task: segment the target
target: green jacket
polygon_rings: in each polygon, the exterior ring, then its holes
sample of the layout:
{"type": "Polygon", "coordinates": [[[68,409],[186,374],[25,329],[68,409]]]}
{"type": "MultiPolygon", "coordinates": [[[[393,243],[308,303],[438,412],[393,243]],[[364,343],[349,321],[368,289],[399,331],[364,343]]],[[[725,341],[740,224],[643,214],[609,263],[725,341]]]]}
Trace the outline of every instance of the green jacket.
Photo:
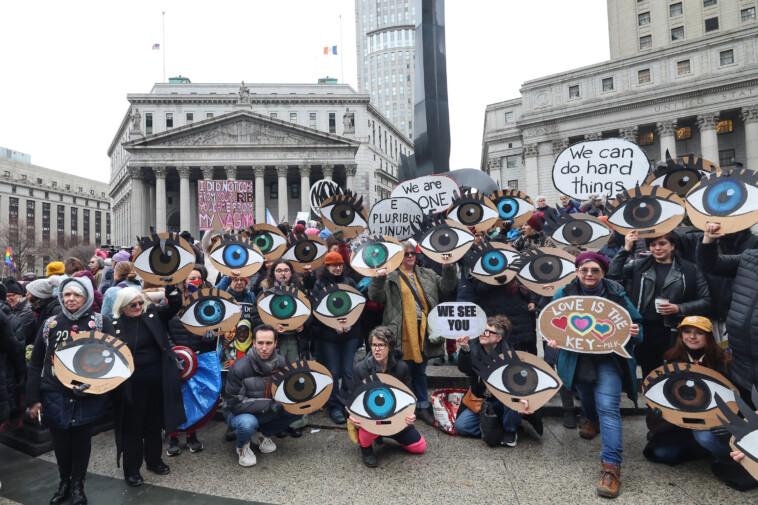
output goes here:
{"type": "MultiPolygon", "coordinates": [[[[392,272],[385,277],[374,277],[368,287],[368,299],[378,304],[386,304],[382,324],[390,327],[396,337],[399,347],[402,347],[402,302],[400,285],[402,281],[399,277],[399,269],[392,272]]],[[[431,309],[439,303],[441,293],[449,294],[453,292],[458,282],[455,266],[443,268],[442,276],[436,274],[433,270],[417,266],[414,269],[414,274],[418,280],[428,304],[431,309]]],[[[444,338],[440,337],[431,340],[428,338],[429,332],[428,325],[425,337],[423,356],[428,359],[442,356],[445,351],[444,338]]]]}

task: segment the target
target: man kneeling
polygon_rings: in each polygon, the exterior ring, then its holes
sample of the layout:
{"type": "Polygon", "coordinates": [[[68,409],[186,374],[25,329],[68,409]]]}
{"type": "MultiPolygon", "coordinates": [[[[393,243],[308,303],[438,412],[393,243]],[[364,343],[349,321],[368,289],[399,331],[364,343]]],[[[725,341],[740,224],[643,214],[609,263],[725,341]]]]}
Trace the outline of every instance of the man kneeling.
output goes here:
{"type": "Polygon", "coordinates": [[[279,354],[276,349],[277,339],[275,329],[269,325],[259,325],[253,331],[253,347],[249,353],[235,362],[229,370],[225,390],[225,395],[229,412],[226,422],[235,432],[237,440],[236,446],[240,465],[246,467],[256,465],[256,458],[251,448],[251,444],[257,444],[261,453],[270,453],[276,450],[276,446],[269,436],[285,430],[292,423],[303,416],[287,413],[282,406],[271,399],[270,376],[287,365],[285,357],[279,354]]]}

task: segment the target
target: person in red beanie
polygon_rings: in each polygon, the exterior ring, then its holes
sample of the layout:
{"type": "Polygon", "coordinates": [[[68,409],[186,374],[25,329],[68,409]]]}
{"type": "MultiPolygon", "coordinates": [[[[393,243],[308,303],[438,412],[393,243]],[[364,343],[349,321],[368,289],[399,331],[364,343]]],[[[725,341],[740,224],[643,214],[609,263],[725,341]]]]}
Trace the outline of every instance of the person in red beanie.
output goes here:
{"type": "Polygon", "coordinates": [[[522,235],[515,240],[512,245],[519,252],[523,253],[533,248],[550,247],[556,247],[552,239],[544,234],[543,229],[545,218],[542,212],[537,211],[533,213],[529,219],[522,227],[522,235]]]}

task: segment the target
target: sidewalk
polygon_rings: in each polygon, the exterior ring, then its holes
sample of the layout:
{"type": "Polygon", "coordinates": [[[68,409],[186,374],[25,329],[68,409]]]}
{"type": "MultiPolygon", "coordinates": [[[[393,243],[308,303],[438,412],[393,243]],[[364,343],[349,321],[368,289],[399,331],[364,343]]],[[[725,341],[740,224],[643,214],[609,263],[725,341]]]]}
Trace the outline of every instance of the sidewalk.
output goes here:
{"type": "MultiPolygon", "coordinates": [[[[278,504],[441,504],[454,503],[483,504],[609,504],[594,493],[599,474],[600,438],[588,442],[579,438],[577,430],[565,430],[558,418],[546,418],[544,436],[538,441],[520,433],[517,448],[488,448],[479,440],[451,436],[420,423],[418,428],[427,440],[427,454],[411,457],[390,439],[376,450],[380,467],[372,470],[362,465],[357,446],[350,442],[344,429],[335,429],[328,416],[321,412],[309,416],[311,423],[322,428],[307,427],[301,439],[273,439],[279,448],[273,454],[262,454],[255,448],[258,464],[250,469],[238,466],[233,442],[222,442],[226,424],[215,420],[197,433],[206,450],[193,455],[186,447],[177,458],[163,458],[173,471],[167,476],[156,476],[142,469],[147,484],[134,490],[124,484],[122,471],[116,467],[113,434],[109,431],[93,438],[93,451],[86,488],[91,505],[175,503],[228,504],[259,502],[278,504]]],[[[647,462],[642,455],[647,430],[642,416],[624,416],[624,440],[625,448],[621,495],[613,504],[734,504],[758,502],[758,489],[741,494],[724,486],[711,475],[706,459],[672,468],[647,462]]],[[[33,460],[0,446],[0,503],[46,504],[57,485],[57,475],[52,452],[33,460]]]]}

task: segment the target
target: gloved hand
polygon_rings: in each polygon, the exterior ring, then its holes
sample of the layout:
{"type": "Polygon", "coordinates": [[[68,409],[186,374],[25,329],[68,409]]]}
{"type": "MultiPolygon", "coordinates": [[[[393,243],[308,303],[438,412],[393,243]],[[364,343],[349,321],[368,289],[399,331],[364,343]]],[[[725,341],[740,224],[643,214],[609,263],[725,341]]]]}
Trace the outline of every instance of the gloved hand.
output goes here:
{"type": "Polygon", "coordinates": [[[651,409],[653,417],[657,419],[662,419],[662,411],[657,407],[655,407],[651,409]]]}
{"type": "Polygon", "coordinates": [[[90,386],[89,384],[80,384],[78,385],[73,387],[72,390],[73,394],[77,397],[82,398],[88,395],[84,392],[91,387],[90,386]]]}
{"type": "Polygon", "coordinates": [[[201,340],[203,344],[209,344],[215,341],[217,339],[213,330],[207,330],[202,337],[201,340]]]}
{"type": "Polygon", "coordinates": [[[173,297],[180,295],[179,291],[175,285],[167,285],[165,289],[165,294],[166,298],[173,297]]]}
{"type": "Polygon", "coordinates": [[[730,439],[732,435],[726,428],[726,427],[722,425],[717,426],[713,427],[708,430],[720,441],[727,443],[730,439]]]}
{"type": "Polygon", "coordinates": [[[284,412],[284,407],[279,403],[274,403],[272,407],[272,413],[273,413],[278,416],[283,414],[284,412]]]}

